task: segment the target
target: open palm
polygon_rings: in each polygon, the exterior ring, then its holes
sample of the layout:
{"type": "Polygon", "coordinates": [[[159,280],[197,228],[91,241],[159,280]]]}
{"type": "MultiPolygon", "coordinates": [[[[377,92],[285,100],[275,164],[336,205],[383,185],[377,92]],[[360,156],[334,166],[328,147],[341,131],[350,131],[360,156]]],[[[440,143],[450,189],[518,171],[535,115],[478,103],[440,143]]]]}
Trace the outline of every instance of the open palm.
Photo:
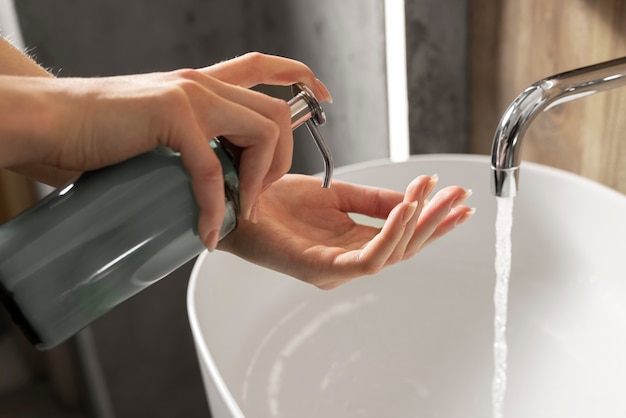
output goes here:
{"type": "Polygon", "coordinates": [[[415,255],[424,245],[448,232],[471,215],[472,210],[461,204],[470,193],[458,186],[449,186],[436,193],[431,200],[426,201],[438,179],[427,176],[417,177],[407,188],[405,193],[384,189],[379,189],[335,181],[330,189],[322,189],[317,178],[300,175],[286,175],[261,195],[256,213],[256,222],[240,220],[238,228],[221,242],[219,248],[233,253],[252,262],[292,276],[324,289],[333,288],[355,277],[374,273],[387,266],[415,255]],[[356,214],[386,220],[381,228],[355,221],[349,214],[356,214]]]}

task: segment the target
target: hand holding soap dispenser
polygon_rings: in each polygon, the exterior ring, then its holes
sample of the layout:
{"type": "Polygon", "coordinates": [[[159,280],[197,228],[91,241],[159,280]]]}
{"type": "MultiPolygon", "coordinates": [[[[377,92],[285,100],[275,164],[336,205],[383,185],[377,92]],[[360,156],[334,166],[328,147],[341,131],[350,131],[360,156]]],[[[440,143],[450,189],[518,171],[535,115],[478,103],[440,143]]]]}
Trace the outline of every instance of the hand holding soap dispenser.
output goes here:
{"type": "MultiPolygon", "coordinates": [[[[30,341],[40,349],[51,348],[74,334],[111,309],[160,279],[200,253],[205,247],[196,233],[199,211],[193,195],[190,178],[178,154],[167,148],[160,148],[115,165],[85,173],[76,180],[56,190],[36,205],[0,226],[0,298],[30,341]]],[[[289,102],[293,129],[306,124],[324,159],[325,169],[324,187],[329,187],[332,173],[332,157],[317,127],[325,123],[325,115],[313,93],[303,84],[293,86],[294,96],[289,102]]],[[[213,138],[210,143],[222,166],[225,189],[226,213],[220,232],[220,239],[236,228],[239,211],[238,150],[224,138],[213,138]]]]}

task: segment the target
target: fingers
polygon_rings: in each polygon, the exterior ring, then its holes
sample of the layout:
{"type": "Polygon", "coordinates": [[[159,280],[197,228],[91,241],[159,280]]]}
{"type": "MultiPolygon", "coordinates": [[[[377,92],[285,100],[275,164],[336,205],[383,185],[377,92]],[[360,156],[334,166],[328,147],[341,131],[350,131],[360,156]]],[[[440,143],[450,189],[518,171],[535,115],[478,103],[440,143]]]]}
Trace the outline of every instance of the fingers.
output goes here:
{"type": "MultiPolygon", "coordinates": [[[[216,248],[219,238],[219,231],[225,215],[224,184],[221,165],[215,153],[211,148],[209,142],[205,140],[187,141],[182,144],[179,151],[184,165],[191,176],[193,192],[200,210],[198,228],[198,234],[205,246],[211,251],[216,248]]],[[[201,132],[197,132],[198,137],[202,136],[201,132]]]]}
{"type": "MultiPolygon", "coordinates": [[[[193,177],[199,176],[197,183],[205,186],[218,180],[214,175],[220,171],[214,165],[217,160],[208,156],[206,152],[207,144],[183,146],[183,142],[189,142],[201,140],[205,142],[216,136],[224,136],[233,144],[242,149],[239,163],[240,175],[241,212],[244,219],[249,219],[253,207],[263,189],[286,173],[290,169],[293,145],[289,105],[283,100],[274,98],[258,92],[227,84],[194,70],[179,70],[172,75],[179,78],[177,86],[184,92],[192,118],[185,118],[194,120],[204,135],[198,135],[195,140],[189,139],[189,133],[176,140],[175,148],[183,153],[183,148],[187,148],[186,153],[200,153],[192,155],[183,155],[185,163],[195,161],[196,170],[190,170],[193,177]]],[[[193,187],[198,193],[207,194],[214,188],[193,187]]],[[[215,200],[213,195],[203,200],[211,199],[215,200]]],[[[215,209],[215,203],[208,206],[215,209]]]]}
{"type": "Polygon", "coordinates": [[[382,219],[386,219],[393,208],[403,201],[407,202],[418,201],[418,207],[422,206],[419,202],[424,202],[428,195],[431,193],[437,182],[437,176],[419,176],[410,183],[404,194],[393,190],[362,186],[337,180],[333,182],[332,190],[339,200],[337,209],[347,213],[356,213],[367,216],[382,219]]]}
{"type": "Polygon", "coordinates": [[[420,217],[415,226],[414,232],[404,254],[404,258],[410,257],[417,253],[435,233],[433,240],[454,228],[461,220],[465,216],[469,217],[473,213],[468,207],[460,205],[471,195],[471,190],[466,190],[458,186],[450,186],[438,191],[421,212],[420,217]]]}
{"type": "Polygon", "coordinates": [[[293,150],[293,143],[289,107],[283,100],[272,98],[261,93],[233,86],[222,86],[221,97],[227,102],[216,111],[207,116],[207,126],[212,127],[208,137],[220,135],[226,137],[228,141],[242,149],[239,164],[240,193],[243,219],[249,219],[251,210],[263,189],[284,175],[290,169],[293,150]]]}
{"type": "Polygon", "coordinates": [[[242,217],[249,219],[252,208],[265,185],[285,173],[290,166],[292,141],[288,107],[284,101],[234,86],[230,86],[194,71],[184,70],[167,76],[174,78],[177,89],[183,92],[184,100],[176,106],[170,106],[178,111],[172,118],[176,120],[174,133],[165,143],[180,152],[182,159],[192,178],[193,190],[200,208],[199,229],[200,237],[209,249],[215,249],[225,211],[224,198],[224,188],[221,164],[209,144],[210,139],[216,136],[225,136],[234,144],[243,150],[240,158],[240,192],[242,217]]]}
{"type": "MultiPolygon", "coordinates": [[[[475,211],[462,204],[472,193],[458,186],[450,186],[441,190],[427,203],[427,199],[436,185],[439,177],[419,176],[407,188],[403,201],[397,204],[389,213],[386,221],[380,232],[376,235],[360,249],[346,252],[338,255],[335,261],[340,277],[347,279],[362,275],[375,273],[387,266],[408,258],[414,255],[424,246],[449,232],[458,225],[470,218],[475,211]]],[[[325,289],[333,288],[343,282],[329,281],[319,286],[325,289]]],[[[380,209],[372,209],[370,214],[381,213],[380,209]]]]}
{"type": "Polygon", "coordinates": [[[368,245],[363,249],[378,251],[377,257],[365,255],[365,260],[372,263],[370,268],[378,269],[405,259],[415,254],[436,231],[437,233],[434,239],[448,232],[458,224],[461,218],[467,210],[459,208],[453,214],[449,213],[472,194],[457,186],[452,186],[439,191],[431,201],[426,205],[427,199],[434,189],[438,181],[438,176],[420,176],[411,182],[405,192],[403,203],[399,205],[390,213],[384,226],[381,231],[371,242],[375,244],[372,248],[368,245]],[[410,204],[414,207],[409,214],[405,212],[406,217],[399,223],[397,219],[396,209],[404,204],[410,204]],[[391,235],[394,239],[388,239],[391,235]]]}
{"type": "Polygon", "coordinates": [[[438,180],[438,175],[433,177],[423,176],[418,177],[408,185],[404,198],[404,202],[414,202],[419,206],[411,218],[407,223],[402,237],[393,252],[389,258],[389,265],[404,259],[407,247],[413,237],[416,226],[427,198],[433,192],[438,180]]]}
{"type": "Polygon", "coordinates": [[[341,280],[329,279],[316,284],[319,288],[327,290],[338,286],[345,281],[358,276],[372,274],[377,272],[387,265],[388,261],[396,246],[403,236],[407,223],[411,220],[417,209],[417,202],[400,202],[390,213],[382,229],[361,249],[338,253],[331,268],[337,273],[332,276],[341,277],[341,280]]]}
{"type": "Polygon", "coordinates": [[[322,82],[316,78],[311,70],[301,62],[282,57],[253,52],[200,70],[226,83],[248,88],[261,84],[286,85],[302,82],[312,90],[318,100],[332,102],[332,98],[328,90],[322,82]]]}
{"type": "Polygon", "coordinates": [[[417,202],[403,202],[393,209],[381,230],[368,244],[356,254],[364,268],[364,273],[371,273],[379,270],[388,263],[387,262],[401,240],[404,234],[405,228],[416,212],[417,208],[417,202]]]}
{"type": "Polygon", "coordinates": [[[222,136],[242,150],[239,163],[241,214],[244,219],[250,220],[259,196],[270,184],[284,175],[290,169],[293,150],[290,110],[286,102],[247,88],[260,84],[288,85],[298,82],[306,84],[320,101],[333,101],[328,91],[304,63],[284,58],[256,53],[249,54],[199,70],[181,70],[171,73],[180,80],[177,84],[184,92],[197,127],[185,129],[185,135],[164,142],[180,152],[184,162],[192,177],[193,189],[201,209],[199,227],[204,242],[210,250],[215,248],[225,209],[223,199],[223,181],[219,162],[206,142],[216,136],[222,136]]]}
{"type": "MultiPolygon", "coordinates": [[[[366,188],[342,183],[337,184],[341,190],[337,190],[338,195],[344,196],[344,200],[341,204],[341,210],[382,218],[386,217],[385,223],[379,232],[359,250],[355,250],[339,255],[336,260],[336,267],[344,270],[341,274],[345,277],[353,277],[365,274],[373,274],[386,266],[402,259],[411,238],[425,200],[436,185],[437,177],[420,176],[410,183],[402,201],[395,203],[402,199],[402,194],[385,189],[366,188]],[[396,204],[393,208],[389,209],[390,204],[396,204]]],[[[327,288],[335,283],[326,284],[327,288]]]]}
{"type": "Polygon", "coordinates": [[[462,205],[455,208],[453,208],[443,221],[441,221],[434,231],[423,244],[422,248],[448,233],[456,227],[456,226],[461,224],[467,220],[475,213],[475,209],[462,205]]]}
{"type": "Polygon", "coordinates": [[[331,189],[330,189],[337,198],[337,209],[346,213],[355,213],[379,219],[385,219],[396,206],[403,201],[403,194],[393,190],[362,186],[337,180],[334,180],[331,189]]]}

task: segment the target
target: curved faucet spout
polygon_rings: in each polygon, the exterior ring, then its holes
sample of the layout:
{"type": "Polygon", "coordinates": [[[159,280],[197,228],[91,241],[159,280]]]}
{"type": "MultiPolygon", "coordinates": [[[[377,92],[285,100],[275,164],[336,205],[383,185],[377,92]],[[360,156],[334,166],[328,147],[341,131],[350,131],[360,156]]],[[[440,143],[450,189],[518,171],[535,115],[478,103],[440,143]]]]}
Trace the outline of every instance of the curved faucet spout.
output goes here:
{"type": "Polygon", "coordinates": [[[512,197],[517,194],[519,182],[519,171],[521,159],[521,148],[524,136],[531,123],[540,112],[548,110],[556,105],[602,91],[626,85],[626,57],[558,74],[540,81],[527,88],[514,100],[504,114],[497,128],[494,138],[491,155],[492,171],[492,193],[499,197],[512,197]]]}

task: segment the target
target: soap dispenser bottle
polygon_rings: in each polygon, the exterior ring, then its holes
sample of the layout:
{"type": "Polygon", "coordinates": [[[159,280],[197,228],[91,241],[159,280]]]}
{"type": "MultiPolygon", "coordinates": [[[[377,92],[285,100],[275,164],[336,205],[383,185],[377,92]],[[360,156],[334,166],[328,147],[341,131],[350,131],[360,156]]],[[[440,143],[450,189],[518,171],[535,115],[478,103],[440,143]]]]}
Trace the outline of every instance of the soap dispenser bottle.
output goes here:
{"type": "MultiPolygon", "coordinates": [[[[115,165],[85,173],[76,180],[53,192],[31,208],[0,226],[0,297],[16,322],[32,343],[40,349],[50,348],[70,337],[119,304],[157,281],[200,253],[205,247],[196,233],[199,211],[193,195],[190,178],[177,153],[163,147],[115,165]]],[[[313,93],[305,85],[293,85],[294,96],[289,102],[293,129],[305,123],[324,158],[325,172],[323,186],[328,188],[332,172],[332,157],[317,126],[325,124],[325,115],[313,93]]],[[[213,138],[210,143],[222,166],[225,188],[226,213],[220,232],[220,239],[235,229],[239,212],[238,149],[223,138],[213,138]]]]}

